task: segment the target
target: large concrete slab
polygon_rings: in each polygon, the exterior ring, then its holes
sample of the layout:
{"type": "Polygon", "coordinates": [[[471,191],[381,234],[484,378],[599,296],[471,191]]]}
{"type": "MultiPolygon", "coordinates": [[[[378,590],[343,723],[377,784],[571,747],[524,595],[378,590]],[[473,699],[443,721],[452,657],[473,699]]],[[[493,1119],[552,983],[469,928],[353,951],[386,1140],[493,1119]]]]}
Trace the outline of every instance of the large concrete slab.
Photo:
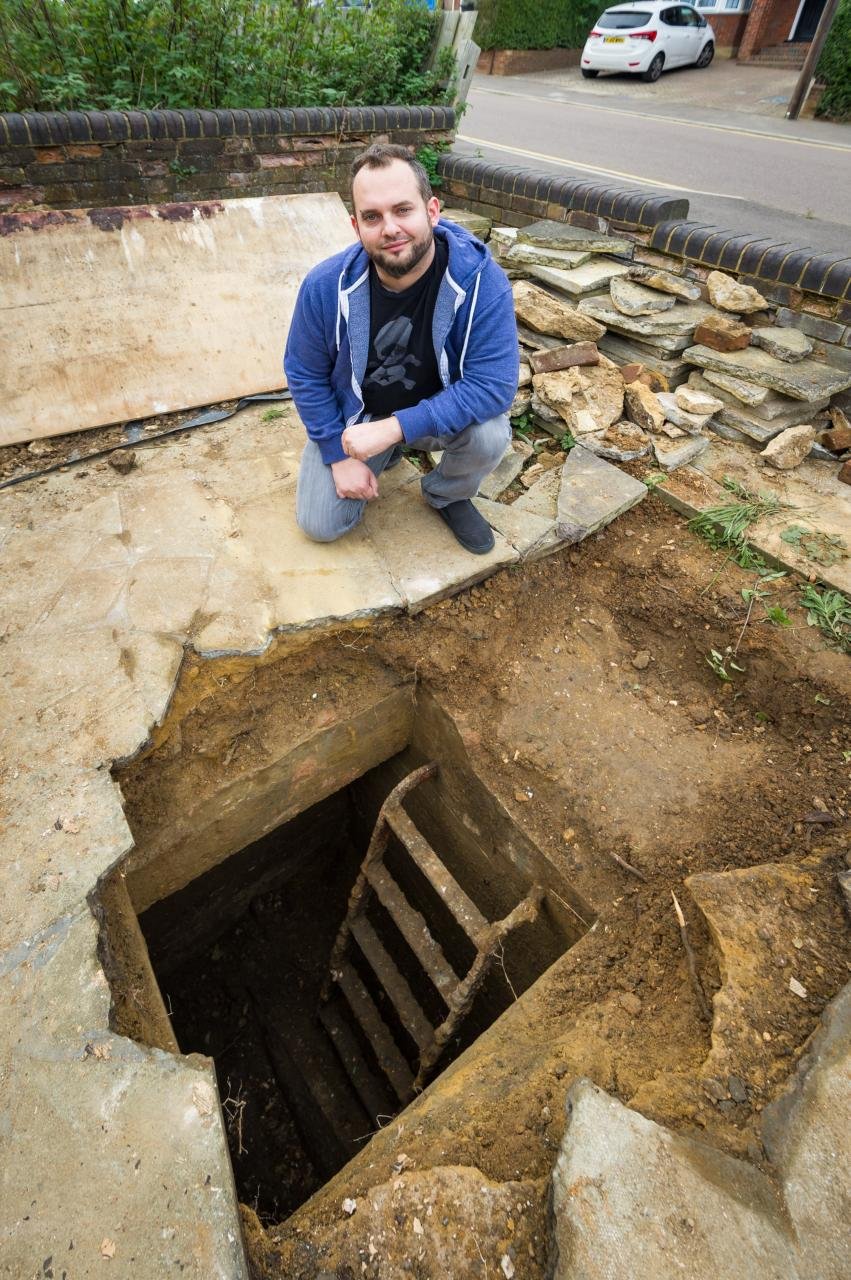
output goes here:
{"type": "Polygon", "coordinates": [[[553,1280],[727,1280],[741,1280],[745,1276],[766,1280],[801,1280],[812,1274],[799,1270],[791,1233],[769,1180],[750,1165],[693,1140],[676,1135],[626,1107],[589,1082],[581,1079],[568,1091],[568,1124],[553,1175],[555,1232],[558,1253],[553,1280]]]}
{"type": "Polygon", "coordinates": [[[309,267],[352,242],[354,233],[338,193],[318,193],[172,205],[6,214],[0,244],[0,274],[5,288],[0,317],[0,445],[47,437],[282,387],[282,352],[299,284],[309,267]]]}

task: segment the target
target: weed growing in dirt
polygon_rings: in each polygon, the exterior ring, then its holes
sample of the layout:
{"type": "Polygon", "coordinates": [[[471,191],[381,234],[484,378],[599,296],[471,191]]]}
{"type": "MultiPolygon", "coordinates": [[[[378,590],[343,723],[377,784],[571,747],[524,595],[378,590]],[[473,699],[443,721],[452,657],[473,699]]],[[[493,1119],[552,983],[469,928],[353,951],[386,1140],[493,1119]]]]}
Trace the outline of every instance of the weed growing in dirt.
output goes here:
{"type": "Polygon", "coordinates": [[[807,611],[807,625],[818,627],[831,645],[846,653],[851,653],[851,601],[839,591],[827,589],[820,591],[815,585],[807,584],[803,589],[800,596],[800,603],[807,611]]]}
{"type": "Polygon", "coordinates": [[[577,442],[571,431],[567,430],[560,438],[559,442],[560,448],[566,452],[568,452],[575,446],[577,442]]]}
{"type": "Polygon", "coordinates": [[[267,422],[283,418],[285,415],[285,410],[278,408],[269,408],[261,416],[261,421],[267,422]]]}
{"type": "Polygon", "coordinates": [[[646,474],[642,478],[643,482],[646,486],[649,492],[653,492],[666,480],[667,476],[665,472],[651,472],[646,474]]]}
{"type": "Polygon", "coordinates": [[[706,656],[706,660],[717,677],[724,682],[730,683],[734,678],[730,671],[741,672],[745,669],[734,661],[732,646],[727,646],[723,653],[711,648],[709,655],[706,656]],[[727,670],[728,665],[731,671],[727,670]]]}
{"type": "Polygon", "coordinates": [[[512,418],[511,423],[513,429],[520,437],[528,442],[530,439],[533,428],[532,416],[528,413],[524,413],[512,418]]]}
{"type": "MultiPolygon", "coordinates": [[[[708,509],[692,519],[687,527],[705,540],[715,549],[728,549],[732,557],[739,564],[738,556],[745,545],[745,534],[750,527],[765,517],[775,515],[783,504],[773,495],[766,493],[754,494],[732,478],[725,476],[722,482],[724,488],[734,495],[735,500],[708,509]]],[[[749,564],[741,567],[754,567],[749,564]]]]}

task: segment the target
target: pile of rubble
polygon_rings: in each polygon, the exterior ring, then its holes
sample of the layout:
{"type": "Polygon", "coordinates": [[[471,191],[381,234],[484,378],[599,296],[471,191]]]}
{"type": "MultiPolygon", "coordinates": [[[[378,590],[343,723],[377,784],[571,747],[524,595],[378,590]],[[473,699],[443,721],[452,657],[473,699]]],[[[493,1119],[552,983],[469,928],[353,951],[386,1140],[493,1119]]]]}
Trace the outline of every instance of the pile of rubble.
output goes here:
{"type": "Polygon", "coordinates": [[[511,417],[528,414],[534,426],[560,440],[566,435],[601,457],[619,463],[647,457],[667,471],[690,463],[708,448],[712,434],[761,449],[765,464],[789,470],[809,455],[839,463],[839,477],[851,485],[851,427],[843,411],[830,400],[851,386],[851,373],[813,357],[813,342],[798,330],[773,324],[768,302],[756,290],[717,270],[701,280],[633,261],[635,243],[606,231],[542,220],[523,228],[485,226],[486,220],[450,210],[445,213],[489,238],[491,252],[513,281],[521,354],[520,382],[511,417]]]}

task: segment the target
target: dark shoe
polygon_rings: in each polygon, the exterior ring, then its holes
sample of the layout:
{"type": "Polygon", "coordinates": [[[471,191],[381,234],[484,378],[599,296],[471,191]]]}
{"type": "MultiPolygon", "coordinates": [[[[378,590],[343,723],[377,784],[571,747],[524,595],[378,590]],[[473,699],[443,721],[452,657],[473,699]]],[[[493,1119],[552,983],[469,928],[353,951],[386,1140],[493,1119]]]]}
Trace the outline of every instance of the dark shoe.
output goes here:
{"type": "Polygon", "coordinates": [[[396,466],[403,459],[403,446],[400,444],[395,446],[385,466],[384,471],[389,470],[396,466]]]}
{"type": "Polygon", "coordinates": [[[461,546],[473,554],[487,554],[495,545],[494,533],[487,522],[476,509],[471,500],[467,499],[453,502],[435,509],[438,515],[444,520],[461,546]]]}

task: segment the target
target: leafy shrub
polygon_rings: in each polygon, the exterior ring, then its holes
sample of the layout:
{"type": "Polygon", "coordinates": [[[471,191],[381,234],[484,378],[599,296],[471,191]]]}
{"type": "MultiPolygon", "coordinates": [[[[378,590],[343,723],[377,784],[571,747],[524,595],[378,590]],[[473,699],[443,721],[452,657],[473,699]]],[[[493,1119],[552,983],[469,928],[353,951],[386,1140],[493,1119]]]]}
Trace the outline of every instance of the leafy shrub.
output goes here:
{"type": "Polygon", "coordinates": [[[474,38],[483,49],[505,48],[520,49],[580,48],[584,43],[589,30],[606,6],[606,0],[479,0],[479,17],[474,38]]]}
{"type": "Polygon", "coordinates": [[[816,114],[842,121],[851,120],[851,0],[841,0],[817,67],[816,77],[827,85],[816,109],[816,114]]]}
{"type": "Polygon", "coordinates": [[[344,7],[342,0],[313,4],[306,0],[38,0],[0,0],[0,109],[264,108],[293,106],[414,104],[446,101],[450,54],[441,57],[433,70],[425,67],[436,34],[436,16],[415,0],[376,0],[368,7],[344,7]]]}

